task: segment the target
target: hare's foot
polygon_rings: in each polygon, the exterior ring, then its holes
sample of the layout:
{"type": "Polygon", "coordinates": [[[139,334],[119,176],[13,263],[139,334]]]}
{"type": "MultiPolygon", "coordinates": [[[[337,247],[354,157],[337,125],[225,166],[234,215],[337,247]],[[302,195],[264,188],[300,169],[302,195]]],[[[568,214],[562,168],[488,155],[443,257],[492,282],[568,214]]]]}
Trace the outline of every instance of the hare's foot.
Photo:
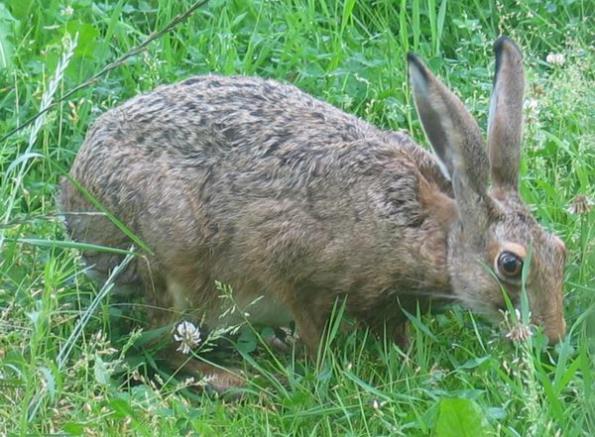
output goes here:
{"type": "Polygon", "coordinates": [[[184,371],[189,373],[198,375],[205,384],[205,390],[219,394],[226,394],[245,387],[247,382],[242,373],[239,369],[227,368],[219,367],[211,364],[200,362],[195,359],[191,359],[184,368],[184,371]]]}
{"type": "Polygon", "coordinates": [[[172,369],[177,373],[181,373],[192,376],[197,380],[204,382],[203,386],[207,392],[214,392],[218,394],[226,394],[229,392],[246,386],[246,380],[242,372],[238,369],[228,368],[214,364],[201,361],[194,357],[186,355],[175,349],[173,345],[159,352],[160,358],[164,360],[168,368],[172,369]]]}
{"type": "Polygon", "coordinates": [[[276,352],[285,353],[289,352],[295,346],[299,339],[298,335],[296,334],[294,329],[287,327],[282,327],[278,328],[275,328],[273,333],[269,336],[264,338],[264,339],[269,347],[276,352]]]}
{"type": "Polygon", "coordinates": [[[385,338],[390,341],[391,340],[403,351],[407,351],[410,345],[409,330],[409,322],[406,320],[401,319],[397,320],[365,320],[361,326],[370,327],[371,331],[377,338],[381,339],[385,338]]]}
{"type": "Polygon", "coordinates": [[[393,339],[396,345],[398,345],[403,351],[407,351],[409,347],[410,343],[409,332],[409,325],[407,321],[403,321],[403,322],[395,326],[392,331],[393,339]]]}
{"type": "Polygon", "coordinates": [[[319,349],[327,323],[328,315],[326,312],[321,312],[314,309],[306,308],[300,306],[292,311],[295,321],[298,335],[302,343],[305,345],[307,354],[312,358],[316,359],[319,349]]]}

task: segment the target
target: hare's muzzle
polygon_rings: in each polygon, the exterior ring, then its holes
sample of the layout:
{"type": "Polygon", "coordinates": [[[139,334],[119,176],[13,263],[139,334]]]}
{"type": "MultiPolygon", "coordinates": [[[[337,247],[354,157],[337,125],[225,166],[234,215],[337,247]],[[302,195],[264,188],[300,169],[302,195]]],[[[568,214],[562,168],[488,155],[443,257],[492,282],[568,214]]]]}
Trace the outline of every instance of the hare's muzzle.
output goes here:
{"type": "Polygon", "coordinates": [[[556,344],[564,339],[566,331],[566,323],[563,317],[561,317],[554,323],[549,323],[545,325],[545,333],[549,340],[550,344],[556,344]]]}
{"type": "Polygon", "coordinates": [[[529,300],[529,306],[531,311],[533,324],[541,326],[551,345],[559,342],[564,339],[566,331],[566,324],[564,316],[564,307],[563,278],[561,268],[557,275],[555,271],[548,275],[542,274],[533,285],[527,289],[529,300]]]}
{"type": "Polygon", "coordinates": [[[566,323],[563,314],[555,314],[550,316],[542,317],[534,317],[534,323],[538,325],[543,327],[544,333],[547,337],[549,341],[550,345],[554,345],[558,343],[565,338],[566,330],[566,323]]]}

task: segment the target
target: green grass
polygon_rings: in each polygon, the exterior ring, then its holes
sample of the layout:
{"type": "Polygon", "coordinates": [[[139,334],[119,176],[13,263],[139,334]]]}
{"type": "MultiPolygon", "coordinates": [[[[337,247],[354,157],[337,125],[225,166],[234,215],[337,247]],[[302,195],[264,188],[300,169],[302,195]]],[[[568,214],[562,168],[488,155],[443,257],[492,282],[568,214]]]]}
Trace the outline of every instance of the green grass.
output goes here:
{"type": "Polygon", "coordinates": [[[0,4],[0,138],[50,103],[60,102],[33,126],[22,129],[0,143],[0,434],[55,433],[170,435],[193,433],[212,435],[460,435],[461,425],[468,435],[594,435],[595,271],[593,214],[573,214],[567,210],[577,195],[594,196],[595,163],[594,2],[586,0],[518,1],[440,0],[298,1],[214,0],[172,31],[151,44],[148,50],[61,102],[63,95],[144,40],[190,6],[191,1],[3,0],[0,4]],[[71,163],[91,123],[101,113],[138,93],[203,72],[256,75],[289,81],[312,94],[387,129],[407,129],[424,144],[407,85],[404,59],[407,51],[416,51],[463,99],[484,128],[493,68],[491,43],[502,32],[514,38],[524,49],[529,82],[521,192],[541,222],[564,238],[569,251],[565,291],[569,336],[554,350],[545,350],[541,335],[521,344],[504,342],[500,331],[456,307],[436,316],[414,317],[411,350],[406,354],[393,345],[370,337],[363,331],[336,335],[317,366],[296,354],[269,354],[263,346],[254,350],[256,335],[247,329],[229,359],[242,366],[252,382],[242,402],[230,402],[186,388],[183,377],[151,371],[151,353],[145,354],[124,303],[108,296],[92,314],[89,308],[97,290],[85,277],[76,247],[67,242],[55,205],[57,183],[71,163]],[[84,314],[91,316],[66,359],[59,354],[84,314]],[[548,53],[563,53],[564,66],[546,63],[548,53]],[[33,416],[30,406],[39,405],[33,416]]]}

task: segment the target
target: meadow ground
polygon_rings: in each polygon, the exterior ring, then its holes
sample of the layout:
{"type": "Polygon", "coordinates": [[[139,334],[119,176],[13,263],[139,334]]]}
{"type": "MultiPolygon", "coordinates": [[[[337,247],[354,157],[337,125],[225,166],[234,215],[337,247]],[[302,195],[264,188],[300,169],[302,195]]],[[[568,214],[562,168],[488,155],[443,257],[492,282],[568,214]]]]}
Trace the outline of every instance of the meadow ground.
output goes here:
{"type": "Polygon", "coordinates": [[[594,194],[595,64],[593,51],[595,2],[586,0],[518,1],[377,0],[213,1],[123,64],[67,97],[68,92],[143,41],[191,5],[191,1],[1,0],[0,13],[0,434],[77,434],[338,435],[595,435],[594,326],[595,261],[593,247],[594,219],[588,205],[594,194]],[[241,403],[198,394],[183,377],[155,371],[151,354],[142,348],[144,334],[130,329],[132,317],[123,302],[109,296],[95,309],[90,305],[98,290],[85,277],[76,245],[67,242],[55,204],[57,182],[73,160],[88,127],[99,114],[138,93],[200,73],[243,74],[278,78],[386,129],[408,129],[425,145],[406,82],[405,55],[409,50],[418,53],[461,96],[484,129],[493,68],[491,44],[499,34],[507,34],[524,47],[528,86],[521,191],[540,221],[564,239],[569,252],[565,284],[568,337],[553,350],[546,350],[539,334],[522,343],[504,341],[501,329],[489,325],[456,306],[437,316],[413,316],[412,347],[405,353],[392,344],[369,337],[364,331],[331,336],[332,344],[316,366],[293,354],[271,354],[257,343],[259,331],[244,329],[227,356],[250,375],[250,384],[241,403]],[[25,128],[11,132],[48,105],[51,109],[25,128]]]}

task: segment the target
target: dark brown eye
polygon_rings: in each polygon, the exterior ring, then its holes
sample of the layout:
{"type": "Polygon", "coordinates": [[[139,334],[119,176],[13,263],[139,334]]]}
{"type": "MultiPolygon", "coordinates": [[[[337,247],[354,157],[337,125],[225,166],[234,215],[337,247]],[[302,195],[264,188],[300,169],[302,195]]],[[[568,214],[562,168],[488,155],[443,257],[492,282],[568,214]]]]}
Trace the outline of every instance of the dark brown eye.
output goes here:
{"type": "Polygon", "coordinates": [[[505,278],[511,279],[515,279],[519,277],[522,271],[523,264],[523,260],[518,256],[512,252],[506,251],[500,252],[497,262],[498,272],[505,278]]]}

